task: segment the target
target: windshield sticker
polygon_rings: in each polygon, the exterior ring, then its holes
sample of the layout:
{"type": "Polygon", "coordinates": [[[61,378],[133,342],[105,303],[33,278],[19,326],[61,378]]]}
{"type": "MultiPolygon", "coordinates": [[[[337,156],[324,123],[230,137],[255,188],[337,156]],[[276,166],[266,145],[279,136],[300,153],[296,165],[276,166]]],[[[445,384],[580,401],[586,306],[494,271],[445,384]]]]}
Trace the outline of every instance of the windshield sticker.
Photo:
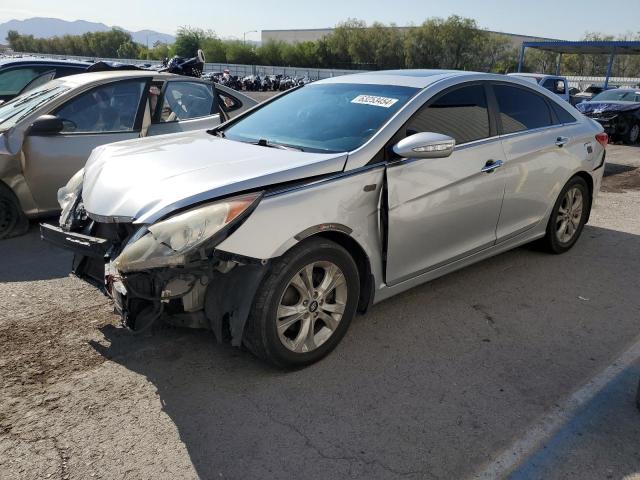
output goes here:
{"type": "Polygon", "coordinates": [[[391,98],[378,96],[366,95],[359,95],[350,102],[352,103],[359,104],[376,106],[385,108],[389,108],[399,101],[397,99],[391,98]]]}

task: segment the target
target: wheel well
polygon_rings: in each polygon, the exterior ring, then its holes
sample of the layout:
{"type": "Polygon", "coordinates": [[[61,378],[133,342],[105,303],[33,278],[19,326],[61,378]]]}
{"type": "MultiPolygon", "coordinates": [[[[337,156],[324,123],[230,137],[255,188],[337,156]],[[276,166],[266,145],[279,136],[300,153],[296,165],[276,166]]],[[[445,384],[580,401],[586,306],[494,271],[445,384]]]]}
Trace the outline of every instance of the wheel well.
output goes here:
{"type": "Polygon", "coordinates": [[[330,240],[338,244],[347,250],[355,261],[359,272],[360,282],[360,296],[358,304],[358,311],[362,313],[366,312],[371,303],[374,290],[374,282],[371,270],[369,259],[362,247],[351,237],[344,233],[336,231],[325,231],[314,235],[308,238],[321,237],[330,240]]]}

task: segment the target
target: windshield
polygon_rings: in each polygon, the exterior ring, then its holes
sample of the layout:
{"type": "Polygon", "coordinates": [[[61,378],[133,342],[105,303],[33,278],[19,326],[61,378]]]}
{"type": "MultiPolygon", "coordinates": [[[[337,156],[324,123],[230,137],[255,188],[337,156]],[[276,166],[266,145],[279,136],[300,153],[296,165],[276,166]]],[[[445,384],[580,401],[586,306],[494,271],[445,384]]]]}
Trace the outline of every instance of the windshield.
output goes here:
{"type": "Polygon", "coordinates": [[[224,130],[225,137],[237,141],[270,145],[283,145],[315,152],[344,152],[353,150],[361,146],[379,130],[419,89],[397,86],[354,84],[312,84],[301,88],[273,101],[224,130]]]}
{"type": "Polygon", "coordinates": [[[591,101],[621,101],[636,102],[640,102],[640,93],[633,90],[609,90],[598,94],[593,97],[591,101]]]}
{"type": "Polygon", "coordinates": [[[6,130],[12,127],[46,103],[69,90],[69,87],[54,82],[50,82],[34,90],[29,91],[0,106],[0,131],[6,130]]]}

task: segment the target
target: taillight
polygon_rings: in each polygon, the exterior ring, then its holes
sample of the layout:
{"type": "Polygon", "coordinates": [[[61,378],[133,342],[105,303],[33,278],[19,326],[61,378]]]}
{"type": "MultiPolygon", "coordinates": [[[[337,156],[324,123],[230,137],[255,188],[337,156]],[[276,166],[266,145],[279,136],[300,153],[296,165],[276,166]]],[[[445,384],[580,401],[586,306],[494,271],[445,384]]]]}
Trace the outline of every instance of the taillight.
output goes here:
{"type": "Polygon", "coordinates": [[[609,138],[607,133],[603,132],[595,135],[595,139],[604,147],[606,148],[609,138]]]}

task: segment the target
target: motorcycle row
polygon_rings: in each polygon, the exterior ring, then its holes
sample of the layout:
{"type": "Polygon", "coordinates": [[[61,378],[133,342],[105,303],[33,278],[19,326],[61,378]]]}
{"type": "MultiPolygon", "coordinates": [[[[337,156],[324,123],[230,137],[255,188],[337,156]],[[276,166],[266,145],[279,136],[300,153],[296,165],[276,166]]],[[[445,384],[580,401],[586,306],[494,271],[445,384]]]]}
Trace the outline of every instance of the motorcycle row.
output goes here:
{"type": "Polygon", "coordinates": [[[302,77],[293,77],[286,75],[279,74],[262,76],[258,75],[252,75],[241,77],[220,72],[202,74],[202,78],[208,79],[216,83],[226,86],[235,90],[258,91],[284,91],[313,81],[308,76],[302,77]]]}
{"type": "Polygon", "coordinates": [[[232,75],[227,69],[223,72],[213,72],[203,73],[205,62],[204,54],[200,49],[195,57],[187,59],[176,56],[170,59],[165,59],[162,64],[154,68],[150,65],[146,65],[136,68],[151,69],[177,74],[203,78],[235,90],[258,91],[283,91],[312,82],[313,80],[306,76],[302,77],[279,74],[267,75],[262,76],[258,75],[251,75],[243,77],[232,75]]]}

